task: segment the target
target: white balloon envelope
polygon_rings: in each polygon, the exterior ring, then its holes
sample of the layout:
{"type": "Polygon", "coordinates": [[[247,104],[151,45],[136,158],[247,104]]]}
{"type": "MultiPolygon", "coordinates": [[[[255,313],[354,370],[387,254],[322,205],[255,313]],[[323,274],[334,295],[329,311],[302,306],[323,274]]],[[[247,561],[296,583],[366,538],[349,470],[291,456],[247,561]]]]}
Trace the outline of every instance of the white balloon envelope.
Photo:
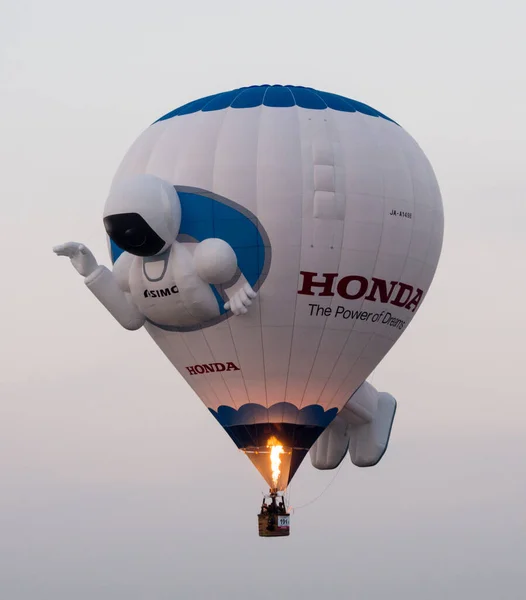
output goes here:
{"type": "MultiPolygon", "coordinates": [[[[177,239],[181,257],[185,251],[206,284],[201,290],[190,272],[179,273],[170,287],[150,276],[148,289],[142,289],[139,273],[134,298],[139,298],[149,334],[241,450],[245,451],[273,489],[284,490],[311,446],[407,328],[425,298],[435,274],[443,241],[443,209],[439,188],[430,163],[413,138],[393,120],[360,102],[304,87],[268,85],[242,88],[194,101],[162,117],[143,132],[125,156],[115,176],[113,190],[137,175],[151,174],[175,186],[181,204],[181,222],[177,239]],[[187,289],[187,306],[207,306],[201,314],[189,309],[185,318],[154,307],[156,301],[187,289]],[[228,289],[239,291],[245,284],[258,294],[240,316],[233,316],[228,289]],[[206,254],[196,248],[207,239],[206,254]],[[270,452],[280,460],[272,466],[270,452]]],[[[110,240],[112,260],[116,262],[122,251],[110,240]]]]}

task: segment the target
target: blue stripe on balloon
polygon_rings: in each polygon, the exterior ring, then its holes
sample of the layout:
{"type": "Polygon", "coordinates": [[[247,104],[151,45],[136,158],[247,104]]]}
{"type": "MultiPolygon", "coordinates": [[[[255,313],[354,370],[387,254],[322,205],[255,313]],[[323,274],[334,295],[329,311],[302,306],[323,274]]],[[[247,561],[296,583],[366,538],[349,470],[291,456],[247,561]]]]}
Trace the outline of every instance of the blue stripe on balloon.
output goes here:
{"type": "Polygon", "coordinates": [[[220,94],[215,95],[202,109],[203,112],[209,112],[224,109],[230,107],[232,103],[239,94],[241,90],[232,90],[234,91],[227,92],[220,94]]]}
{"type": "Polygon", "coordinates": [[[326,411],[319,405],[311,405],[301,408],[287,402],[280,402],[268,408],[259,404],[253,403],[244,404],[238,409],[223,405],[219,406],[217,410],[209,409],[214,416],[223,427],[228,427],[261,423],[289,423],[297,425],[316,426],[324,428],[330,424],[338,412],[338,408],[332,408],[326,411]]]}
{"type": "Polygon", "coordinates": [[[334,110],[342,111],[347,112],[356,112],[357,110],[351,100],[350,100],[338,95],[329,93],[321,93],[322,96],[328,107],[334,110]]]}
{"type": "Polygon", "coordinates": [[[316,91],[307,88],[297,87],[292,87],[291,90],[297,106],[308,109],[323,110],[327,108],[327,105],[316,91]]]}
{"type": "Polygon", "coordinates": [[[295,99],[290,89],[284,86],[276,86],[269,86],[264,97],[263,104],[270,107],[289,107],[295,105],[295,99]]]}
{"type": "Polygon", "coordinates": [[[343,112],[356,112],[397,123],[379,111],[361,102],[331,93],[317,90],[308,87],[288,85],[266,85],[245,87],[223,92],[193,101],[167,113],[156,121],[157,122],[201,111],[206,112],[221,110],[228,108],[238,109],[251,108],[263,105],[270,107],[286,107],[297,106],[308,109],[321,110],[330,109],[343,112]]]}
{"type": "Polygon", "coordinates": [[[249,108],[261,106],[263,102],[263,98],[267,89],[270,86],[253,86],[249,88],[241,88],[237,97],[231,102],[231,107],[236,109],[249,108]]]}

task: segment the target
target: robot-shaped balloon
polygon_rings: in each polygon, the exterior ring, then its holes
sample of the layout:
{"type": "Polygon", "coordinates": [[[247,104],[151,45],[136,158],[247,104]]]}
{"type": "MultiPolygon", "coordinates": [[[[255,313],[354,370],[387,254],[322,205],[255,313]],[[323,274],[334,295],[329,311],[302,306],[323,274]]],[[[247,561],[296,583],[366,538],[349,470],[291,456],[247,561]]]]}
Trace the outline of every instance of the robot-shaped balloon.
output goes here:
{"type": "Polygon", "coordinates": [[[235,315],[245,314],[257,294],[239,271],[235,252],[227,242],[218,238],[208,238],[199,243],[184,243],[177,241],[181,220],[181,203],[173,185],[153,175],[139,175],[119,184],[113,188],[105,204],[103,220],[106,231],[112,242],[123,251],[115,263],[112,271],[99,264],[86,246],[73,241],[54,247],[55,254],[69,257],[76,270],[85,277],[85,284],[122,326],[131,331],[140,328],[147,320],[162,327],[182,329],[198,327],[220,316],[221,310],[211,285],[222,285],[228,299],[223,308],[235,315]]]}

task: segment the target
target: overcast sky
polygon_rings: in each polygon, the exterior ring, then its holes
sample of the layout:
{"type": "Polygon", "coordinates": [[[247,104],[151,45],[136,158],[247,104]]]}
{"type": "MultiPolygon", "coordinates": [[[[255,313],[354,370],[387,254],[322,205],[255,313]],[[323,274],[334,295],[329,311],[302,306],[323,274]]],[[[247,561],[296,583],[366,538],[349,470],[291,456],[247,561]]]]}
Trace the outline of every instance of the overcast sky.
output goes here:
{"type": "MultiPolygon", "coordinates": [[[[321,598],[355,600],[522,600],[526,583],[526,417],[524,375],[526,324],[526,185],[526,69],[526,4],[522,1],[393,1],[359,2],[339,0],[224,1],[0,0],[0,249],[3,259],[0,395],[0,597],[4,600],[113,600],[321,598]],[[414,322],[372,376],[372,384],[398,398],[398,410],[388,452],[376,468],[359,470],[346,459],[336,479],[317,501],[294,512],[290,539],[258,539],[256,517],[265,484],[144,331],[126,333],[91,295],[66,259],[54,256],[51,246],[70,240],[85,242],[101,261],[109,265],[101,214],[112,176],[132,141],[157,117],[190,100],[238,86],[262,83],[287,83],[314,87],[360,100],[391,116],[414,136],[432,162],[441,187],[445,211],[444,250],[434,283],[414,322]]],[[[292,506],[302,507],[325,490],[335,472],[317,472],[306,459],[290,487],[292,506]]]]}

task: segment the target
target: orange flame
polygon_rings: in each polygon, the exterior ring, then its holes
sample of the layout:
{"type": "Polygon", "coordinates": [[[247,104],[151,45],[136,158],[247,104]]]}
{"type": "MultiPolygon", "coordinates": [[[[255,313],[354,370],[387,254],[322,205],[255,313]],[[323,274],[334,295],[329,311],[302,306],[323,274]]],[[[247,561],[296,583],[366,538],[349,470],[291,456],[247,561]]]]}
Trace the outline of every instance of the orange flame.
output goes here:
{"type": "Polygon", "coordinates": [[[272,436],[267,442],[267,447],[271,448],[270,456],[272,475],[274,486],[276,488],[278,487],[278,483],[281,472],[280,470],[281,460],[280,455],[284,453],[283,447],[276,437],[272,436]]]}

